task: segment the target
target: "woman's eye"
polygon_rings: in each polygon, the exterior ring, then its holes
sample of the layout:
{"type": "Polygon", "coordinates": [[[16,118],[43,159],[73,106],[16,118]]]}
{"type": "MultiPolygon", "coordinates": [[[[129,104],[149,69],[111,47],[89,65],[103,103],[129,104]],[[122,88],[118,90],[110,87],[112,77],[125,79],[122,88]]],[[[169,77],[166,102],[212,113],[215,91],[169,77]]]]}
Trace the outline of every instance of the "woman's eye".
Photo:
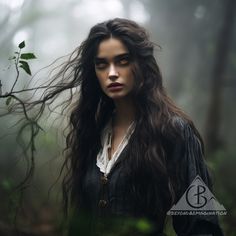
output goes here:
{"type": "Polygon", "coordinates": [[[95,63],[96,68],[98,69],[102,69],[106,68],[107,64],[103,62],[98,62],[100,63],[95,63]]]}
{"type": "Polygon", "coordinates": [[[124,58],[119,60],[119,64],[124,65],[128,65],[129,63],[129,59],[128,58],[124,58]]]}

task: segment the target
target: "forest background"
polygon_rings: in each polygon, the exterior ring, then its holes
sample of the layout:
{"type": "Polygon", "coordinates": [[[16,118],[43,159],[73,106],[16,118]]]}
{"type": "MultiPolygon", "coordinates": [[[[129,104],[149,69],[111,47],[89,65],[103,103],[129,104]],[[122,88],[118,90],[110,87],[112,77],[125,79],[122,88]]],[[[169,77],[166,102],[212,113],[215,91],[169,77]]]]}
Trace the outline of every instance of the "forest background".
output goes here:
{"type": "MultiPolygon", "coordinates": [[[[152,41],[161,46],[161,50],[157,48],[155,55],[164,77],[164,83],[170,95],[183,110],[192,117],[206,144],[206,159],[213,175],[214,191],[216,198],[227,210],[227,215],[219,217],[226,236],[236,236],[236,203],[235,199],[236,185],[236,149],[235,145],[236,135],[236,112],[235,108],[236,92],[236,26],[235,22],[236,7],[235,0],[107,0],[0,0],[0,91],[2,96],[10,91],[15,80],[17,72],[14,66],[14,60],[8,60],[18,50],[18,46],[23,40],[26,44],[22,51],[34,53],[37,58],[28,62],[33,75],[28,74],[21,68],[18,81],[14,87],[14,91],[37,86],[48,81],[50,72],[53,68],[52,62],[60,57],[56,63],[61,62],[65,59],[63,56],[73,51],[86,37],[91,26],[101,21],[116,17],[122,17],[134,20],[145,26],[148,30],[152,41]]],[[[0,97],[0,231],[0,235],[16,235],[13,225],[17,223],[18,229],[23,235],[61,235],[60,224],[62,216],[60,202],[61,197],[60,180],[55,183],[59,174],[63,158],[62,152],[65,145],[63,134],[67,117],[61,117],[54,111],[50,116],[46,115],[38,122],[42,129],[35,138],[34,173],[31,177],[31,181],[26,181],[23,189],[18,192],[12,191],[25,178],[29,171],[32,160],[22,153],[22,148],[17,141],[17,137],[20,127],[20,123],[16,124],[22,117],[16,114],[11,114],[8,98],[0,97]]],[[[29,91],[20,95],[22,99],[32,95],[29,91]]],[[[29,130],[22,135],[27,141],[29,130]]],[[[40,97],[40,92],[35,92],[34,98],[40,97]]],[[[167,229],[168,235],[173,234],[167,229]]]]}

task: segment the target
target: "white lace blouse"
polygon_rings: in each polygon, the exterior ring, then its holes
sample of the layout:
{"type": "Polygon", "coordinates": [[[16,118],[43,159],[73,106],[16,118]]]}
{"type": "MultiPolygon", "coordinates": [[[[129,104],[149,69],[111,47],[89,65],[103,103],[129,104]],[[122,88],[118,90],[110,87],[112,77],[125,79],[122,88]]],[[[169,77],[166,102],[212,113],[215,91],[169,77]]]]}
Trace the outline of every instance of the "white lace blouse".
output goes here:
{"type": "Polygon", "coordinates": [[[108,154],[108,150],[111,146],[112,134],[112,118],[105,127],[101,135],[101,141],[102,147],[100,151],[97,156],[97,160],[96,164],[99,168],[102,173],[104,173],[105,176],[108,175],[112,167],[115,163],[119,156],[122,151],[128,143],[130,137],[133,132],[135,127],[135,123],[133,122],[131,123],[122,139],[113,155],[112,156],[110,160],[109,161],[108,154]]]}

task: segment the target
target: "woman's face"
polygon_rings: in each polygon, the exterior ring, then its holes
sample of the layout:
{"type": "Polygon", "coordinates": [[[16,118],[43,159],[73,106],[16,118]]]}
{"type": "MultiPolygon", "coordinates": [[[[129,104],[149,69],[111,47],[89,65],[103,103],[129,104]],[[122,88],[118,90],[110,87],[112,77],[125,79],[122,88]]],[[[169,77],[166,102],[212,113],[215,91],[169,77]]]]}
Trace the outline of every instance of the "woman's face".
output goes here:
{"type": "Polygon", "coordinates": [[[103,41],[99,44],[98,51],[95,60],[95,69],[96,75],[99,81],[101,88],[106,95],[114,100],[127,97],[133,89],[134,85],[134,78],[131,67],[131,59],[128,51],[124,44],[118,39],[110,38],[103,41]]]}

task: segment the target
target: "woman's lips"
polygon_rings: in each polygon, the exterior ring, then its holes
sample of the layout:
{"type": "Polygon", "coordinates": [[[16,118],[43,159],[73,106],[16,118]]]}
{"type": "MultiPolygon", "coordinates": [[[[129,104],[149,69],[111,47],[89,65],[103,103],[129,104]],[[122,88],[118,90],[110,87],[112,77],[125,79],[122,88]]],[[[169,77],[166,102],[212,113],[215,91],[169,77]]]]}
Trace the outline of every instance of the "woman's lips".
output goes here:
{"type": "Polygon", "coordinates": [[[121,86],[112,86],[108,88],[109,90],[113,92],[114,91],[119,91],[123,89],[123,85],[119,85],[121,86]]]}
{"type": "Polygon", "coordinates": [[[109,90],[112,91],[118,91],[122,89],[123,88],[123,84],[117,83],[111,83],[108,87],[109,90]]]}
{"type": "Polygon", "coordinates": [[[119,86],[123,86],[121,83],[115,82],[110,84],[109,83],[108,88],[113,87],[119,86]]]}

